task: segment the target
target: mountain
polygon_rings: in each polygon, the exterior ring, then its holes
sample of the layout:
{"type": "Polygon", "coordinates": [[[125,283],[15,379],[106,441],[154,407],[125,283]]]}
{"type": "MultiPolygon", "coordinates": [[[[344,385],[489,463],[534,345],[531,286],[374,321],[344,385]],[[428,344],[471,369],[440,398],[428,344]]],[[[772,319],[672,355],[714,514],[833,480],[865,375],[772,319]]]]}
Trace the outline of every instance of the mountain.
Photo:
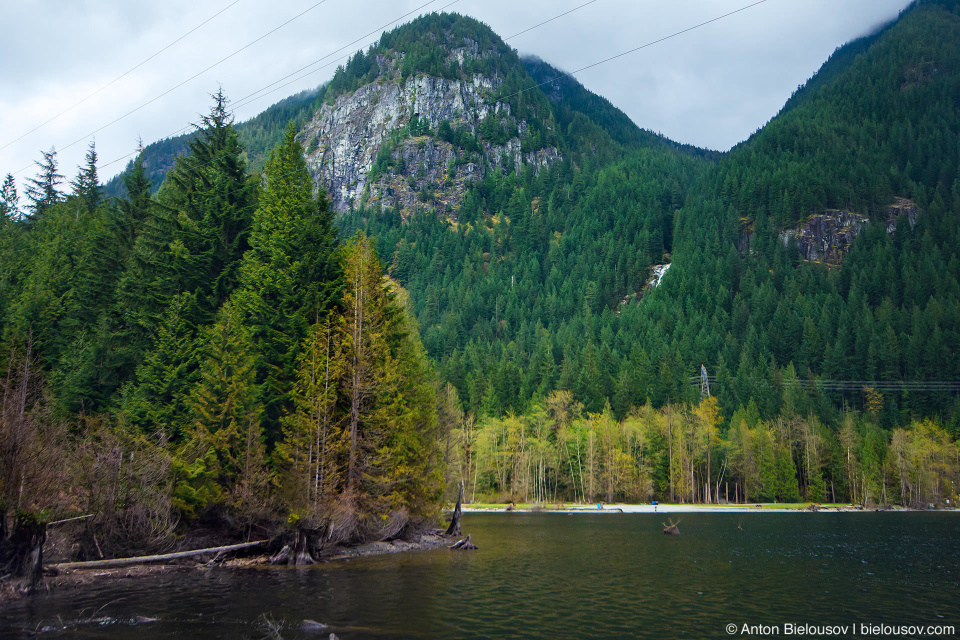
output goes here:
{"type": "MultiPolygon", "coordinates": [[[[806,380],[955,380],[960,372],[937,355],[957,348],[956,286],[957,116],[957,8],[954,2],[922,2],[911,6],[896,22],[839,50],[766,127],[714,163],[684,160],[715,155],[686,151],[640,129],[567,77],[541,87],[554,109],[558,153],[565,159],[578,152],[598,162],[556,163],[536,176],[490,174],[464,195],[455,226],[445,227],[432,217],[395,218],[364,206],[343,221],[346,228],[361,227],[376,237],[395,276],[410,289],[428,351],[472,412],[523,411],[536,396],[551,389],[569,389],[594,412],[610,401],[618,413],[647,398],[656,403],[692,396],[684,381],[704,363],[717,375],[727,412],[754,399],[768,418],[784,407],[783,375],[806,380]],[[644,289],[651,267],[670,261],[672,266],[654,291],[644,289]],[[652,201],[632,189],[654,179],[652,201]],[[576,131],[596,130],[586,145],[576,131]]],[[[916,393],[908,397],[893,389],[884,397],[885,419],[896,425],[900,412],[944,410],[953,402],[948,396],[916,393]]],[[[845,402],[863,402],[859,389],[844,396],[807,394],[804,407],[820,406],[825,418],[845,402]]],[[[525,66],[538,84],[556,77],[546,64],[529,60],[525,66]]]]}
{"type": "Polygon", "coordinates": [[[455,15],[428,15],[383,35],[376,45],[352,57],[325,87],[286,100],[235,128],[221,92],[194,137],[153,146],[124,175],[125,197],[102,200],[97,185],[86,181],[22,219],[0,218],[0,355],[6,362],[0,444],[9,455],[0,470],[0,511],[29,497],[28,509],[67,513],[91,503],[111,554],[158,547],[171,541],[176,523],[214,522],[232,535],[297,528],[295,546],[308,548],[310,536],[346,541],[393,537],[428,521],[455,473],[488,498],[713,500],[729,480],[735,499],[889,502],[898,485],[901,505],[942,504],[958,476],[956,442],[960,427],[960,177],[960,2],[928,0],[911,5],[893,24],[838,51],[766,126],[725,155],[683,146],[638,127],[613,106],[539,60],[522,60],[481,22],[455,15]],[[164,182],[152,195],[147,160],[164,182]]]}
{"type": "MultiPolygon", "coordinates": [[[[935,299],[952,319],[950,301],[924,284],[934,273],[946,292],[953,285],[951,219],[957,179],[956,2],[927,1],[913,4],[895,21],[838,49],[765,127],[726,154],[684,146],[642,129],[605,100],[538,58],[522,59],[485,25],[455,14],[429,15],[392,30],[367,51],[356,54],[312,99],[308,94],[259,116],[258,136],[273,140],[283,117],[294,116],[315,180],[327,190],[345,232],[360,227],[378,239],[387,265],[410,292],[428,351],[471,409],[480,412],[484,395],[490,411],[521,410],[540,392],[567,387],[596,411],[608,399],[621,411],[647,397],[658,403],[690,394],[683,381],[705,362],[724,382],[728,411],[758,394],[752,379],[776,377],[788,364],[801,380],[951,377],[953,370],[905,354],[935,352],[921,333],[947,320],[911,320],[935,299]],[[589,346],[605,359],[597,390],[563,370],[583,372],[589,346]],[[498,395],[487,390],[508,370],[525,372],[518,392],[498,395]],[[654,266],[672,264],[656,290],[648,284],[654,266]],[[823,325],[843,342],[811,337],[823,325]],[[895,336],[880,347],[888,327],[895,336]]],[[[782,390],[765,394],[764,415],[774,415],[782,404],[782,390]]],[[[940,330],[938,346],[953,346],[957,338],[940,330]]],[[[889,400],[890,419],[904,404],[889,400]]]]}
{"type": "Polygon", "coordinates": [[[782,376],[807,378],[809,392],[788,401],[830,415],[826,407],[864,402],[863,387],[884,387],[884,423],[893,427],[911,413],[951,415],[957,408],[955,397],[927,392],[937,386],[918,382],[960,378],[956,363],[942,357],[960,348],[957,243],[960,218],[960,184],[957,173],[960,136],[960,6],[955,2],[919,2],[906,9],[895,23],[833,57],[766,127],[732,150],[702,178],[677,217],[674,266],[651,301],[648,321],[669,312],[673,329],[668,340],[685,347],[689,372],[701,361],[718,374],[721,404],[737,407],[755,399],[765,416],[776,415],[790,395],[782,376]],[[841,233],[820,235],[851,239],[848,249],[833,251],[833,267],[802,259],[810,248],[791,239],[813,228],[831,228],[841,233]],[[816,380],[865,380],[843,396],[816,390],[816,380]],[[883,382],[917,380],[914,394],[883,382]]]}
{"type": "Polygon", "coordinates": [[[521,170],[529,165],[536,172],[560,160],[559,134],[550,108],[512,49],[480,22],[453,14],[432,14],[384,34],[377,45],[354,56],[330,81],[323,104],[300,134],[317,181],[326,187],[335,209],[342,212],[353,206],[367,204],[399,209],[406,218],[417,208],[431,207],[455,216],[467,188],[494,170],[521,170]]]}
{"type": "MultiPolygon", "coordinates": [[[[670,147],[692,155],[712,160],[722,157],[722,153],[676,142],[640,127],[606,99],[588,90],[568,74],[533,56],[523,58],[524,66],[550,100],[561,129],[566,132],[575,121],[578,126],[584,126],[584,117],[593,126],[602,129],[621,150],[649,147],[670,147]]],[[[576,138],[569,142],[576,144],[576,138]]]]}

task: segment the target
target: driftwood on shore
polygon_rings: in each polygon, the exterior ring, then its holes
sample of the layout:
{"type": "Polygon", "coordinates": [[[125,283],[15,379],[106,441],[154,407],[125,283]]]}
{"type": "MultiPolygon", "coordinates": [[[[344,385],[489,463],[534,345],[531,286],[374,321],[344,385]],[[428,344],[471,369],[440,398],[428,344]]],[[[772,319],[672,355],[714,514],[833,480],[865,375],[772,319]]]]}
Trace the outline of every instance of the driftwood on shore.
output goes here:
{"type": "Polygon", "coordinates": [[[449,549],[454,550],[473,550],[478,549],[478,546],[473,543],[472,544],[471,535],[469,535],[463,539],[448,547],[449,549]]]}
{"type": "Polygon", "coordinates": [[[217,547],[156,555],[77,562],[72,562],[56,564],[50,566],[59,570],[76,569],[110,568],[152,563],[210,554],[218,554],[250,548],[267,543],[267,539],[257,541],[217,547]]]}

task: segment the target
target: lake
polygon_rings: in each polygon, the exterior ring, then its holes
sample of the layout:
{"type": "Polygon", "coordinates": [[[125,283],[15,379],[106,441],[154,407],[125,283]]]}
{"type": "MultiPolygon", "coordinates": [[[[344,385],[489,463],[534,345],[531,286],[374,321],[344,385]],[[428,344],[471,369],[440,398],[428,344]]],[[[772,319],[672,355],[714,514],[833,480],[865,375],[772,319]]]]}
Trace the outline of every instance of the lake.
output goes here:
{"type": "MultiPolygon", "coordinates": [[[[340,638],[701,638],[742,637],[743,624],[777,626],[767,630],[769,638],[787,635],[788,625],[915,625],[955,625],[959,631],[958,598],[960,591],[960,513],[681,513],[679,537],[661,534],[665,514],[464,513],[463,528],[481,548],[477,551],[455,552],[444,549],[366,558],[305,568],[216,569],[168,574],[101,584],[83,591],[63,591],[5,604],[0,612],[0,637],[147,639],[156,638],[267,638],[262,616],[282,625],[283,639],[326,638],[329,632],[302,629],[304,619],[330,624],[340,638]],[[68,625],[33,636],[22,630],[68,625]],[[133,625],[136,615],[158,619],[133,625]],[[727,625],[736,625],[736,633],[727,635],[727,625]]],[[[850,632],[845,637],[879,637],[850,632]]]]}

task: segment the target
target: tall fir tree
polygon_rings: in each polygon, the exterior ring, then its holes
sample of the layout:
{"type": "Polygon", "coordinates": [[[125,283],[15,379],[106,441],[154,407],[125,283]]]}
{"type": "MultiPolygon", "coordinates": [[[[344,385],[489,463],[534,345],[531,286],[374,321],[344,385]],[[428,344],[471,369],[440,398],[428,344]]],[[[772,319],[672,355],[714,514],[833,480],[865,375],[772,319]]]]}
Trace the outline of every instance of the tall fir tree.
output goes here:
{"type": "Polygon", "coordinates": [[[103,189],[98,178],[97,167],[98,157],[95,146],[95,141],[91,141],[85,156],[85,165],[81,166],[77,176],[70,184],[73,189],[73,196],[84,202],[87,207],[88,211],[94,211],[100,203],[103,197],[103,189]]]}
{"type": "Polygon", "coordinates": [[[19,197],[17,192],[16,183],[12,175],[9,172],[0,186],[0,226],[10,221],[18,219],[19,215],[19,197]]]}
{"type": "Polygon", "coordinates": [[[214,103],[209,114],[203,117],[196,136],[190,141],[190,154],[178,158],[160,191],[160,202],[172,212],[176,227],[171,244],[177,290],[196,292],[198,308],[193,312],[197,322],[208,322],[238,284],[240,258],[248,247],[248,237],[252,215],[255,210],[258,180],[246,174],[246,164],[232,117],[227,108],[227,100],[221,89],[213,97],[214,103]]]}
{"type": "Polygon", "coordinates": [[[217,480],[225,495],[231,498],[231,505],[244,513],[251,513],[256,505],[266,502],[265,456],[260,425],[261,391],[255,380],[255,349],[238,309],[228,300],[218,312],[216,321],[201,332],[198,342],[198,354],[200,361],[196,383],[192,389],[188,403],[191,421],[188,437],[205,445],[198,448],[202,452],[211,446],[217,457],[219,474],[217,480]]]}
{"type": "Polygon", "coordinates": [[[279,418],[291,410],[290,392],[295,379],[299,352],[310,325],[327,315],[335,303],[340,287],[340,269],[337,251],[337,236],[332,226],[332,215],[323,191],[315,198],[313,183],[291,122],[282,143],[272,152],[266,164],[264,175],[265,187],[253,216],[248,249],[239,268],[239,285],[233,297],[243,315],[258,353],[257,380],[264,388],[266,428],[271,441],[279,437],[279,418]]]}
{"type": "Polygon", "coordinates": [[[57,187],[63,183],[63,176],[58,173],[56,150],[52,148],[47,152],[41,152],[43,159],[35,162],[39,169],[37,177],[28,179],[26,194],[31,203],[29,207],[30,213],[25,216],[28,221],[33,220],[40,216],[46,209],[63,200],[63,196],[57,187]]]}

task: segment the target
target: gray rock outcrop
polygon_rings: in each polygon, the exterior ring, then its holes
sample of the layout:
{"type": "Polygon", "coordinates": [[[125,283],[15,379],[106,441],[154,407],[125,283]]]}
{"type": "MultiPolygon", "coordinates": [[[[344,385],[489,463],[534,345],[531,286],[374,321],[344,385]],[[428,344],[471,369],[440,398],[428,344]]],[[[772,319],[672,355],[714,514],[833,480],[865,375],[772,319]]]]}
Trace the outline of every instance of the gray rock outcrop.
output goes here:
{"type": "MultiPolygon", "coordinates": [[[[394,69],[374,82],[337,97],[331,104],[324,104],[297,136],[307,151],[307,163],[316,181],[326,188],[334,208],[341,213],[363,200],[408,212],[417,206],[432,207],[453,216],[467,187],[490,170],[512,163],[516,168],[528,163],[538,171],[559,159],[560,155],[555,146],[524,153],[521,146],[521,137],[527,129],[527,122],[513,118],[508,103],[494,100],[494,93],[502,83],[500,79],[476,75],[467,80],[418,75],[400,79],[396,62],[382,56],[378,61],[382,69],[394,69]],[[477,136],[481,122],[489,113],[515,125],[516,134],[499,146],[480,140],[480,150],[467,153],[432,135],[398,135],[412,122],[434,133],[443,121],[477,136]],[[373,171],[379,160],[389,160],[390,171],[373,171]]],[[[451,59],[461,60],[474,52],[462,49],[451,53],[451,59]]]]}

